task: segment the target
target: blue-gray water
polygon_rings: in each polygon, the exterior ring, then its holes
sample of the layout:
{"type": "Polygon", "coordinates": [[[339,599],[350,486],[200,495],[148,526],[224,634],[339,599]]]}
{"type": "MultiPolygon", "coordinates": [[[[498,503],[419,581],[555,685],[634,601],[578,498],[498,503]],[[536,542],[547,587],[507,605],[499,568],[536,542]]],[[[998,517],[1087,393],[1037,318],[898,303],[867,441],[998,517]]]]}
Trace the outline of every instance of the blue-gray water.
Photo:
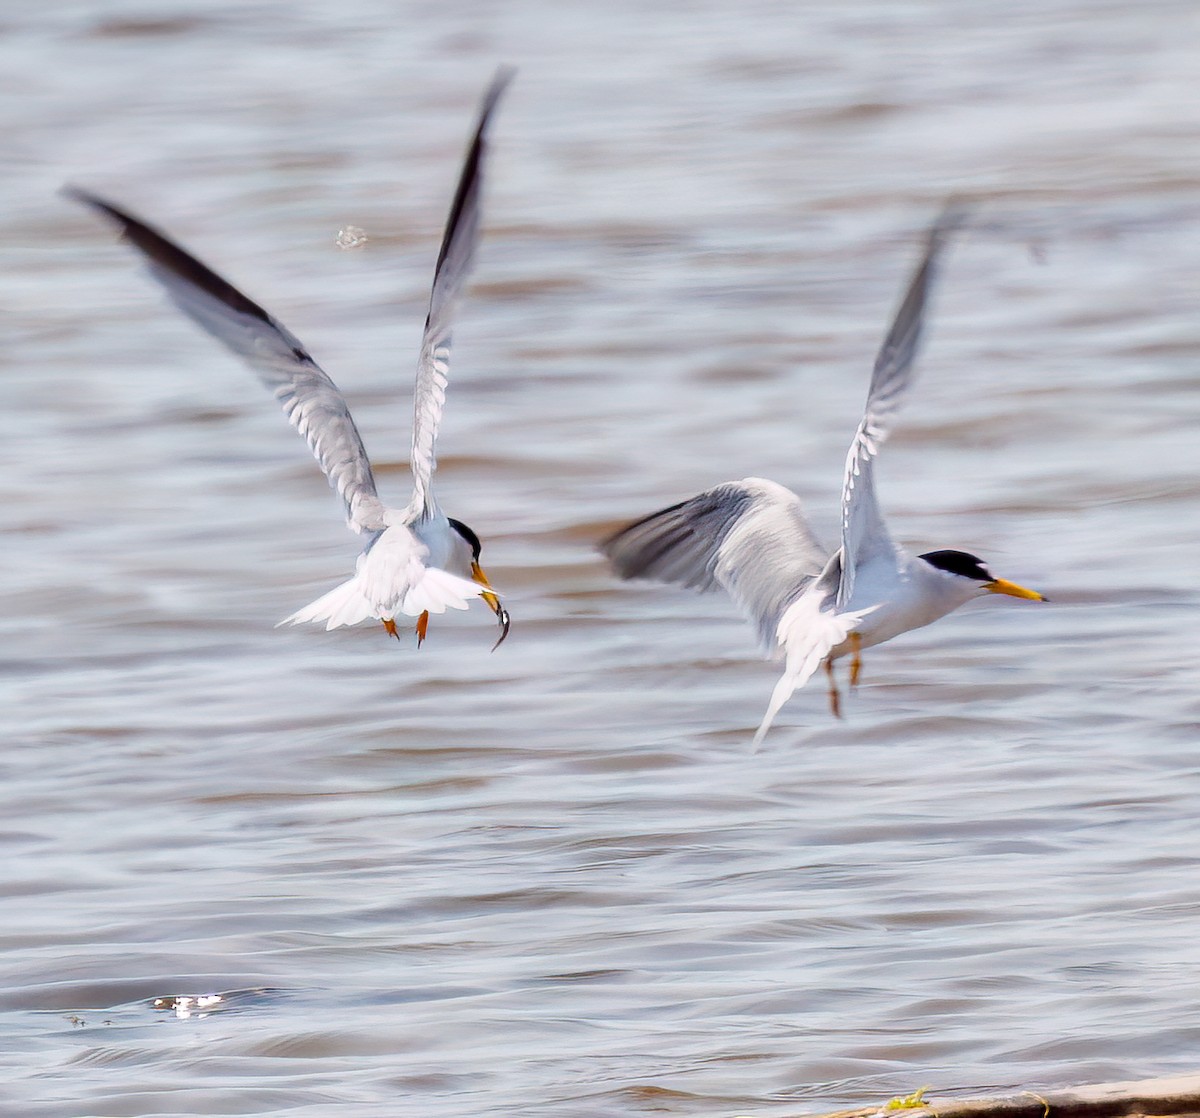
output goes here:
{"type": "Polygon", "coordinates": [[[123,1],[11,6],[0,16],[3,368],[0,849],[0,1115],[395,1115],[784,1115],[912,1091],[1154,1075],[1200,1064],[1200,853],[1198,849],[1200,454],[1200,17],[1193,3],[692,3],[201,3],[123,1]],[[613,581],[592,548],[615,525],[726,479],[758,473],[795,486],[830,539],[841,467],[878,342],[927,223],[951,193],[976,197],[978,225],[949,254],[916,390],[877,471],[894,533],[916,549],[962,546],[1054,602],[987,601],[870,653],[844,723],[831,721],[819,685],[797,695],[758,755],[747,747],[777,673],[726,600],[613,581]],[[170,309],[105,227],[54,193],[67,180],[110,194],[169,230],[286,321],[344,388],[390,497],[405,496],[411,377],[436,243],[477,95],[501,60],[521,71],[496,120],[485,244],[456,342],[438,485],[445,506],[485,538],[485,565],[513,609],[513,636],[494,656],[487,611],[437,622],[421,652],[381,631],[275,630],[274,623],[350,573],[357,546],[307,451],[252,376],[170,309]],[[154,1007],[154,998],[229,993],[213,1013],[154,1007]],[[365,249],[335,247],[344,225],[366,230],[365,249]]]}

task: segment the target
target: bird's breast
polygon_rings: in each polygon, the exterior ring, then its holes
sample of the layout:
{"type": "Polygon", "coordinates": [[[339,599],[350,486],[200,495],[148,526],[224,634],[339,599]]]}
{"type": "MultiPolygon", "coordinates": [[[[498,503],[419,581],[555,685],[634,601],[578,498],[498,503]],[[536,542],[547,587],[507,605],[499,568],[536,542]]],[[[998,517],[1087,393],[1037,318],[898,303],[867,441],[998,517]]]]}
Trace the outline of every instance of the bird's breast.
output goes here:
{"type": "MultiPolygon", "coordinates": [[[[961,604],[961,600],[941,592],[942,586],[921,577],[922,572],[909,568],[897,570],[893,567],[888,576],[864,579],[862,585],[856,583],[855,592],[846,613],[858,616],[852,631],[858,635],[858,647],[865,648],[880,644],[908,631],[926,626],[944,616],[961,604]]],[[[834,648],[832,655],[836,658],[854,650],[849,638],[834,648]]]]}

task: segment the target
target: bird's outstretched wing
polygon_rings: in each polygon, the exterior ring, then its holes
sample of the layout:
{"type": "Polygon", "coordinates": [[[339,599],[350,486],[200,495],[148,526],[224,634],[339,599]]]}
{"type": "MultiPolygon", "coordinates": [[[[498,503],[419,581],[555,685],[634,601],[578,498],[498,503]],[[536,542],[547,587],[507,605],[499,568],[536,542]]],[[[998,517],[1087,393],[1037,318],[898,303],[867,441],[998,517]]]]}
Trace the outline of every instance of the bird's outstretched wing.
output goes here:
{"type": "Polygon", "coordinates": [[[924,254],[876,358],[862,421],[855,434],[847,456],[842,493],[842,574],[836,600],[836,608],[843,609],[851,600],[857,567],[884,550],[894,549],[877,502],[873,481],[873,463],[879,449],[891,432],[892,423],[914,378],[913,364],[920,343],[928,297],[934,281],[941,252],[951,232],[961,224],[966,212],[960,206],[950,206],[941,214],[929,232],[924,254]]]}
{"type": "Polygon", "coordinates": [[[511,68],[500,69],[485,94],[460,175],[437,260],[418,365],[414,395],[414,416],[411,455],[414,490],[408,513],[410,521],[422,516],[431,516],[437,511],[430,485],[436,465],[435,444],[444,406],[453,320],[456,303],[472,267],[479,238],[487,129],[493,109],[516,72],[511,68]]]}
{"type": "Polygon", "coordinates": [[[160,283],[178,308],[244,360],[279,400],[290,422],[304,437],[330,483],[344,501],[349,526],[360,533],[385,528],[384,507],[378,498],[371,468],[359,434],[340,391],[293,334],[249,298],[157,230],[95,194],[71,186],[64,189],[65,195],[94,209],[119,226],[123,238],[142,253],[150,275],[160,283]]]}
{"type": "Polygon", "coordinates": [[[621,578],[642,578],[677,584],[702,591],[723,587],[756,625],[764,648],[775,648],[779,622],[788,607],[824,567],[825,552],[808,525],[798,497],[784,486],[765,479],[749,478],[716,486],[689,500],[660,511],[633,524],[606,540],[600,547],[621,578]]]}

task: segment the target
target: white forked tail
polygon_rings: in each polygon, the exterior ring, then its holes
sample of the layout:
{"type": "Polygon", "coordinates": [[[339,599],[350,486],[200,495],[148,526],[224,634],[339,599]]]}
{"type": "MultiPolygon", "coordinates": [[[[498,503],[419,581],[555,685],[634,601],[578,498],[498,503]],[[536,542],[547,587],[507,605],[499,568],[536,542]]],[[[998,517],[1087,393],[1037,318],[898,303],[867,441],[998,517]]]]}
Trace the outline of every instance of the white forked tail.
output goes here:
{"type": "Polygon", "coordinates": [[[415,617],[425,612],[441,614],[448,608],[467,610],[472,599],[480,596],[487,588],[477,583],[436,567],[425,567],[419,579],[408,589],[398,607],[398,611],[415,617]]]}
{"type": "Polygon", "coordinates": [[[752,741],[752,753],[757,750],[776,716],[783,706],[803,682],[800,678],[786,670],[774,689],[766,713],[752,741]]]}
{"type": "Polygon", "coordinates": [[[326,631],[343,626],[354,625],[379,615],[372,603],[362,593],[359,578],[355,576],[336,587],[328,593],[279,622],[276,627],[289,624],[293,625],[311,622],[327,622],[326,631]]]}
{"type": "Polygon", "coordinates": [[[842,643],[860,618],[853,614],[835,614],[821,611],[822,596],[806,594],[796,601],[781,618],[777,632],[780,645],[786,650],[786,667],[772,694],[767,711],[753,739],[752,751],[757,749],[779,711],[792,695],[809,680],[832,650],[842,643]]]}
{"type": "Polygon", "coordinates": [[[420,567],[416,580],[404,592],[402,597],[389,603],[374,603],[364,591],[362,571],[307,606],[279,622],[278,626],[311,622],[326,622],[326,630],[358,624],[369,619],[391,619],[397,614],[419,616],[423,613],[443,614],[447,608],[466,610],[471,600],[485,592],[486,588],[474,582],[438,568],[420,567]]]}

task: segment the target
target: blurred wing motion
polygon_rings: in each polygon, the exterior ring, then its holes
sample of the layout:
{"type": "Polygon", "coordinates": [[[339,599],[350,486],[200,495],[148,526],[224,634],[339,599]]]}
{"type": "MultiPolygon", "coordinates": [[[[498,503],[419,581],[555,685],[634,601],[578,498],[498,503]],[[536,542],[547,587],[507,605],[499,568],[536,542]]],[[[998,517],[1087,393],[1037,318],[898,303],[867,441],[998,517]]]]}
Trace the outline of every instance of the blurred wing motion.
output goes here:
{"type": "Polygon", "coordinates": [[[414,491],[407,515],[410,522],[418,517],[435,515],[436,507],[431,489],[431,478],[436,467],[435,444],[444,406],[453,318],[456,303],[474,262],[479,236],[487,128],[494,108],[516,71],[504,67],[495,76],[482,101],[477,123],[460,175],[437,260],[416,377],[411,457],[414,491]]]}
{"type": "Polygon", "coordinates": [[[600,546],[620,577],[649,579],[706,591],[722,586],[757,626],[763,646],[770,650],[776,645],[778,624],[789,606],[822,570],[826,554],[805,519],[799,498],[784,486],[765,479],[749,478],[719,485],[691,499],[646,517],[609,538],[600,546]]]}
{"type": "Polygon", "coordinates": [[[628,526],[600,546],[622,578],[646,577],[706,591],[721,585],[755,621],[764,645],[784,655],[785,667],[754,739],[757,746],[786,700],[824,664],[829,671],[831,710],[840,715],[832,667],[835,658],[851,654],[851,686],[858,682],[861,649],[925,625],[987,590],[1032,598],[1040,595],[993,578],[978,559],[960,551],[908,557],[892,543],[879,509],[873,483],[873,462],[911,385],[929,295],[947,238],[964,220],[965,210],[951,205],[930,229],[923,255],[875,361],[864,413],[847,456],[841,503],[841,547],[828,558],[805,520],[798,497],[777,483],[755,478],[726,483],[628,526]]]}
{"type": "Polygon", "coordinates": [[[842,493],[842,564],[835,607],[845,609],[852,596],[857,568],[885,551],[895,551],[878,505],[873,482],[873,462],[881,445],[891,433],[891,425],[913,380],[913,364],[922,334],[927,299],[933,283],[940,254],[949,234],[961,223],[965,213],[961,207],[951,206],[944,211],[928,234],[926,250],[875,361],[863,418],[848,451],[842,493]]]}
{"type": "Polygon", "coordinates": [[[123,238],[142,253],[151,276],[162,285],[178,308],[244,360],[279,400],[290,422],[302,434],[327,478],[345,504],[348,523],[357,533],[384,529],[384,507],[378,497],[369,460],[341,392],[293,334],[233,286],[153,228],[104,199],[81,189],[67,186],[64,194],[95,209],[120,227],[123,238]]]}

